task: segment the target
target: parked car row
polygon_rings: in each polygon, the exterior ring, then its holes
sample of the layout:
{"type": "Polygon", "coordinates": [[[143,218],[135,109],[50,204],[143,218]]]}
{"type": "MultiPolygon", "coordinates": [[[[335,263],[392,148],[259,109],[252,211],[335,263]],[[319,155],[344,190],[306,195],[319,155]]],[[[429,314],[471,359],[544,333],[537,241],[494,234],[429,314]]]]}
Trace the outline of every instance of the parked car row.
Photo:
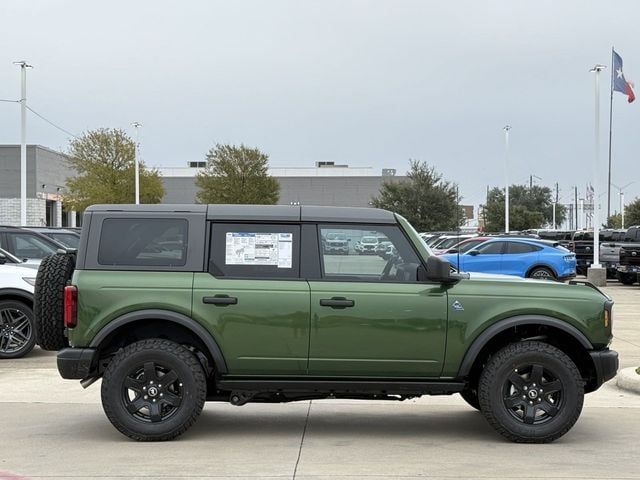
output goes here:
{"type": "Polygon", "coordinates": [[[35,320],[33,309],[35,281],[38,267],[42,259],[62,248],[77,248],[81,234],[76,230],[57,228],[0,226],[0,359],[19,358],[29,353],[36,343],[35,320]]]}

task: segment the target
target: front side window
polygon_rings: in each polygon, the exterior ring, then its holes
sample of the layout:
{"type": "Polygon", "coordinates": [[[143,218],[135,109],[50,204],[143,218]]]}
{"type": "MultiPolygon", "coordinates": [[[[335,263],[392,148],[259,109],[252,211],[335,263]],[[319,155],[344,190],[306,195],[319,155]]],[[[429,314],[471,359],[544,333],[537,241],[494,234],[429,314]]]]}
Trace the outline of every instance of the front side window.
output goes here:
{"type": "Polygon", "coordinates": [[[503,249],[505,242],[500,241],[496,242],[492,242],[486,243],[478,247],[475,251],[481,254],[499,254],[503,253],[503,249]]]}
{"type": "Polygon", "coordinates": [[[319,227],[320,241],[325,247],[321,249],[323,278],[335,281],[399,282],[412,282],[417,281],[417,269],[420,264],[420,260],[399,228],[395,226],[362,226],[322,225],[319,227]],[[346,239],[344,250],[340,251],[327,246],[329,239],[339,235],[346,239]]]}
{"type": "Polygon", "coordinates": [[[103,220],[100,238],[98,256],[99,265],[120,266],[152,266],[161,267],[184,266],[186,262],[188,239],[188,221],[184,219],[162,218],[112,218],[103,220]]]}
{"type": "Polygon", "coordinates": [[[52,253],[56,253],[56,249],[46,242],[34,235],[22,233],[8,233],[7,235],[12,237],[14,241],[14,255],[20,258],[41,259],[52,253]]]}
{"type": "Polygon", "coordinates": [[[299,278],[300,236],[300,229],[299,225],[273,224],[222,224],[213,224],[212,229],[210,249],[209,272],[216,276],[220,276],[244,278],[248,277],[259,278],[299,278]]]}

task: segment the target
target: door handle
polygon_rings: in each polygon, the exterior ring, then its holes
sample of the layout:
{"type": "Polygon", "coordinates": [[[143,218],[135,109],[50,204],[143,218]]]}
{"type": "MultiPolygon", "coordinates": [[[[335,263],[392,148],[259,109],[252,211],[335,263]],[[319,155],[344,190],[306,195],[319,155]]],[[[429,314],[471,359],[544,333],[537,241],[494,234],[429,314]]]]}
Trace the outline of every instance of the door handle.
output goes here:
{"type": "Polygon", "coordinates": [[[336,309],[341,309],[349,307],[354,307],[355,303],[354,300],[347,299],[343,297],[333,297],[330,299],[320,299],[320,306],[327,306],[336,309]]]}
{"type": "Polygon", "coordinates": [[[235,297],[231,297],[227,295],[216,295],[214,296],[205,296],[202,300],[204,304],[211,304],[215,305],[220,306],[234,305],[238,303],[238,299],[235,297]]]}

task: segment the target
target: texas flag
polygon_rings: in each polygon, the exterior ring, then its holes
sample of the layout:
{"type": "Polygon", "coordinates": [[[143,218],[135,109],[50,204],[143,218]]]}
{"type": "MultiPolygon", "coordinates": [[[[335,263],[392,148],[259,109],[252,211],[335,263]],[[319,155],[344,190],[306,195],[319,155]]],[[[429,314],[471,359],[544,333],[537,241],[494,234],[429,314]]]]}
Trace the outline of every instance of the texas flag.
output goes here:
{"type": "Polygon", "coordinates": [[[620,92],[628,96],[628,102],[630,103],[635,100],[635,95],[633,91],[630,83],[626,81],[623,72],[623,62],[621,57],[613,50],[613,90],[620,92]]]}

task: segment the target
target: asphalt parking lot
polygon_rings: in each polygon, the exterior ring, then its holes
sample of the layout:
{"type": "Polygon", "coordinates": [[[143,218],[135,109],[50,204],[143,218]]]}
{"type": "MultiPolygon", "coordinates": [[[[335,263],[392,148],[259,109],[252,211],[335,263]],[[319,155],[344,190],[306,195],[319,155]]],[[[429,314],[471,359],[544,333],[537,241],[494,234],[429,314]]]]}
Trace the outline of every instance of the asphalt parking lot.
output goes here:
{"type": "MultiPolygon", "coordinates": [[[[269,405],[251,404],[241,407],[209,402],[195,427],[177,441],[165,443],[136,443],[122,436],[108,422],[99,403],[99,383],[84,391],[77,382],[61,380],[56,371],[54,354],[36,349],[27,359],[0,362],[0,479],[119,478],[318,479],[502,478],[623,479],[640,478],[640,396],[616,389],[614,380],[587,397],[581,419],[567,435],[550,445],[519,445],[506,442],[493,431],[479,413],[470,408],[458,397],[428,397],[406,402],[319,401],[269,405]]],[[[621,368],[640,365],[640,287],[611,284],[606,290],[615,298],[613,348],[620,353],[621,368]]]]}

